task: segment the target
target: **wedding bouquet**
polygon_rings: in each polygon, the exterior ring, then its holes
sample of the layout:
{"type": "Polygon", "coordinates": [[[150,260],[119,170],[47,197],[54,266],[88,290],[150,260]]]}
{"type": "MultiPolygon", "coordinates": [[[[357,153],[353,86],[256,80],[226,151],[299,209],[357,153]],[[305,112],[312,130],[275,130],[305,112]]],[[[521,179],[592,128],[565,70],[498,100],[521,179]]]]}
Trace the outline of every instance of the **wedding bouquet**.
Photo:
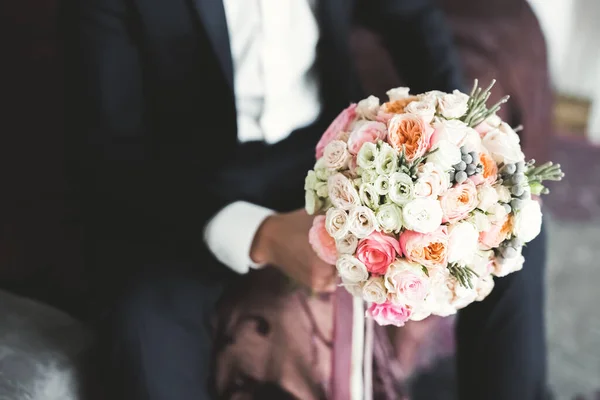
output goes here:
{"type": "Polygon", "coordinates": [[[563,176],[559,166],[551,163],[536,166],[533,160],[526,162],[517,132],[495,114],[506,98],[488,109],[487,104],[493,83],[483,91],[476,82],[470,95],[457,91],[450,93],[434,91],[411,96],[407,87],[388,90],[389,100],[381,105],[378,98],[371,96],[343,110],[324,133],[316,148],[316,165],[308,173],[305,181],[306,211],[316,215],[308,240],[321,259],[336,266],[342,284],[352,295],[360,297],[368,303],[367,315],[380,324],[401,326],[408,320],[421,320],[430,315],[447,316],[475,301],[482,301],[494,287],[493,276],[501,277],[521,269],[524,262],[521,248],[539,234],[542,222],[540,204],[532,196],[549,193],[542,182],[546,180],[560,180],[563,176]]]}

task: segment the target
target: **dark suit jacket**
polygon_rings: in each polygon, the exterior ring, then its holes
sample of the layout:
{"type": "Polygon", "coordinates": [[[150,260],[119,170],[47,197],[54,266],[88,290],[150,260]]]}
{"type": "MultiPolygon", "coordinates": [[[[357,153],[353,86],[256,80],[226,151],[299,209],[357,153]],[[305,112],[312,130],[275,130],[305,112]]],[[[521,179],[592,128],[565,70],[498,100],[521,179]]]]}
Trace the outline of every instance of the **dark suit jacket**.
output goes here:
{"type": "MultiPolygon", "coordinates": [[[[67,118],[70,123],[69,167],[85,202],[92,233],[104,226],[109,235],[135,236],[142,233],[159,245],[162,238],[193,239],[193,245],[202,246],[201,232],[206,221],[231,200],[223,197],[211,180],[215,169],[225,163],[218,158],[238,145],[233,87],[233,70],[223,4],[217,0],[72,0],[64,6],[68,91],[70,100],[67,118]]],[[[441,12],[428,0],[318,0],[317,15],[321,34],[317,52],[317,65],[324,108],[323,117],[329,119],[351,102],[363,97],[352,63],[349,45],[349,33],[354,18],[381,34],[401,75],[415,93],[433,89],[450,90],[463,85],[448,30],[441,12]]],[[[304,145],[313,146],[319,140],[317,136],[305,140],[304,145]]]]}

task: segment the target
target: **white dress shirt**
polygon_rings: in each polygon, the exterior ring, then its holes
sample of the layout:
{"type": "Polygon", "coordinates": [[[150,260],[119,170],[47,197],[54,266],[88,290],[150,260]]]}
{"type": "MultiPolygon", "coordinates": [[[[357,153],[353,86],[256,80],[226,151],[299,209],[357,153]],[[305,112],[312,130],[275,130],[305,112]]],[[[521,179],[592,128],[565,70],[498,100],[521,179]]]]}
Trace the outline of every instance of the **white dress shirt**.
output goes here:
{"type": "MultiPolygon", "coordinates": [[[[234,87],[237,115],[238,137],[240,142],[260,140],[271,144],[283,140],[295,129],[308,125],[316,119],[321,109],[317,80],[314,72],[314,68],[319,31],[311,0],[223,0],[228,27],[234,71],[234,87]]],[[[250,267],[256,267],[250,258],[250,248],[256,232],[260,225],[274,211],[247,202],[237,201],[225,207],[209,221],[204,230],[205,242],[217,259],[238,273],[246,273],[250,267]]]]}

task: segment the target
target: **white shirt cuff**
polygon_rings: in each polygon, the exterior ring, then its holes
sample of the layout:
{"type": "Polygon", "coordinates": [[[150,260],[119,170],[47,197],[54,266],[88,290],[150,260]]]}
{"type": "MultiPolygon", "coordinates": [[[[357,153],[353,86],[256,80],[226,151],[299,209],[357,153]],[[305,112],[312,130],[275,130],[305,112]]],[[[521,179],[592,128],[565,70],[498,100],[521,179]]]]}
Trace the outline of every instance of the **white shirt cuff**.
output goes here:
{"type": "Polygon", "coordinates": [[[218,260],[236,272],[243,274],[247,273],[250,268],[258,268],[262,266],[253,262],[250,257],[250,251],[256,232],[264,220],[275,213],[273,210],[243,201],[238,201],[228,205],[216,214],[206,225],[204,231],[204,239],[209,249],[218,260]]]}

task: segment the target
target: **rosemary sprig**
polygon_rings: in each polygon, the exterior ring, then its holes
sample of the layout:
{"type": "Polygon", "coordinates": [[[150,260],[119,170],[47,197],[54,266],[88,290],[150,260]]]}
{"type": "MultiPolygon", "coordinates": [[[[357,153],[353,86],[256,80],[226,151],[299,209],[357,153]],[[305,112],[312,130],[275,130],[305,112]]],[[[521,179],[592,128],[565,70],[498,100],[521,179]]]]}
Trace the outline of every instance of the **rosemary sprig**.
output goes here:
{"type": "Polygon", "coordinates": [[[448,267],[450,274],[457,279],[457,280],[463,287],[473,289],[474,287],[472,281],[473,276],[478,277],[478,274],[468,267],[464,265],[462,265],[455,263],[451,263],[448,267]]]}
{"type": "Polygon", "coordinates": [[[510,96],[505,96],[498,102],[489,108],[488,108],[486,104],[490,97],[492,88],[495,84],[497,80],[493,79],[486,89],[481,89],[479,86],[479,82],[475,78],[468,102],[468,112],[462,117],[462,121],[466,123],[469,127],[474,127],[478,125],[490,116],[497,112],[501,107],[501,105],[507,102],[510,96]]]}
{"type": "Polygon", "coordinates": [[[564,176],[564,174],[561,169],[560,164],[555,164],[552,162],[547,162],[539,166],[534,166],[535,160],[530,160],[527,164],[525,174],[528,178],[528,182],[532,194],[538,195],[543,194],[549,194],[550,190],[541,183],[545,181],[561,181],[564,176]]]}

